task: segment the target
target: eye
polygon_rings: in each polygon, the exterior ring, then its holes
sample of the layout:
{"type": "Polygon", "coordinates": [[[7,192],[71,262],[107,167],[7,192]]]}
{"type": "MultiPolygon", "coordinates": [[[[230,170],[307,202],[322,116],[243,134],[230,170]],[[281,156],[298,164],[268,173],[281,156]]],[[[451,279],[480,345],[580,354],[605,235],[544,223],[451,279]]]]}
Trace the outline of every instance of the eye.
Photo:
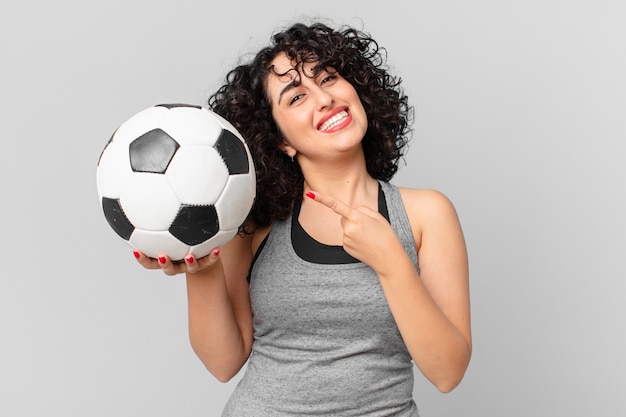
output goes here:
{"type": "Polygon", "coordinates": [[[295,94],[293,97],[292,96],[288,102],[289,105],[291,105],[295,103],[301,99],[304,95],[303,93],[297,93],[299,94],[295,94]]]}
{"type": "Polygon", "coordinates": [[[328,83],[336,79],[337,77],[336,75],[332,74],[328,74],[327,76],[323,77],[320,83],[320,85],[323,85],[328,83]]]}

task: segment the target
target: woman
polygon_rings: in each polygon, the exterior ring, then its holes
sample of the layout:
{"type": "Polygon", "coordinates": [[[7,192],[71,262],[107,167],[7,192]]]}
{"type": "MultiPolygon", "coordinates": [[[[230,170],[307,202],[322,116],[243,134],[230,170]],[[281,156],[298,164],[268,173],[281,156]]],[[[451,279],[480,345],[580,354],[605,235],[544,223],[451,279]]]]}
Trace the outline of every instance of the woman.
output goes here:
{"type": "Polygon", "coordinates": [[[245,373],[224,410],[224,416],[286,416],[311,415],[372,416],[418,416],[413,398],[413,363],[441,392],[449,392],[461,381],[470,360],[471,342],[467,255],[463,236],[453,204],[438,191],[398,188],[389,182],[395,173],[408,140],[411,109],[397,79],[385,70],[383,51],[367,34],[351,28],[334,30],[322,24],[296,24],[274,36],[272,45],[260,51],[249,64],[240,65],[228,74],[226,82],[209,100],[210,107],[234,124],[248,142],[257,169],[257,199],[239,236],[202,259],[186,258],[184,263],[173,263],[165,256],[155,260],[135,252],[139,262],[146,268],[162,269],[168,275],[186,272],[191,343],[199,358],[220,381],[228,381],[248,362],[245,373]]]}

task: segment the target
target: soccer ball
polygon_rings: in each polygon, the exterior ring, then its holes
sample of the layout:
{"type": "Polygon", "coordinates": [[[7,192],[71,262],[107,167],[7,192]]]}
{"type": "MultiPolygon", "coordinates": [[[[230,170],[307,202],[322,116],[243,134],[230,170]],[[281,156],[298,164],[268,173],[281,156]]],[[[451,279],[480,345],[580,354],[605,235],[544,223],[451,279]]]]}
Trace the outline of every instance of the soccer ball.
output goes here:
{"type": "Polygon", "coordinates": [[[100,155],[96,175],[98,196],[107,222],[115,232],[135,249],[155,258],[163,254],[178,262],[189,254],[197,258],[207,255],[213,248],[221,246],[233,238],[249,213],[255,197],[256,189],[255,171],[249,150],[242,136],[228,121],[204,107],[182,104],[167,104],[150,107],[132,116],[116,130],[100,155]]]}

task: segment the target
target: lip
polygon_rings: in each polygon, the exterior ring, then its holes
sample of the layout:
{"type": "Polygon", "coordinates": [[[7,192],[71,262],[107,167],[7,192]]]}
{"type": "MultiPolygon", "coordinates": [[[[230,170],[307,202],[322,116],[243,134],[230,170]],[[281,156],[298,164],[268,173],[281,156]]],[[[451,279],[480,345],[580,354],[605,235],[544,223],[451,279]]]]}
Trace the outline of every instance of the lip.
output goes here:
{"type": "Polygon", "coordinates": [[[334,109],[322,117],[317,124],[317,128],[319,132],[326,133],[333,132],[341,129],[351,122],[352,118],[351,114],[346,106],[342,106],[334,109]],[[342,112],[347,112],[347,116],[344,121],[337,125],[329,129],[324,131],[320,130],[323,125],[329,120],[333,117],[342,112]]]}

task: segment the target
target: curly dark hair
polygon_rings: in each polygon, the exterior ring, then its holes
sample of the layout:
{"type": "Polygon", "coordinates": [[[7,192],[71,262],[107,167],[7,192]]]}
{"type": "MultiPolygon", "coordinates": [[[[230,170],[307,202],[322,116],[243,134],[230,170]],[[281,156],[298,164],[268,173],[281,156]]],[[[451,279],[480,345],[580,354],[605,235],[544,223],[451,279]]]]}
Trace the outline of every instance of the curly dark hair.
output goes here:
{"type": "Polygon", "coordinates": [[[298,23],[273,35],[271,45],[260,50],[250,63],[238,65],[226,75],[226,83],[208,98],[209,107],[232,123],[244,137],[249,147],[256,168],[257,188],[256,198],[246,223],[246,229],[269,226],[276,220],[286,219],[291,215],[294,202],[302,198],[304,180],[299,165],[291,160],[279,147],[284,141],[272,117],[271,105],[266,92],[266,80],[273,70],[272,62],[277,55],[284,53],[296,63],[314,62],[318,71],[331,66],[356,89],[368,117],[368,129],[362,141],[368,173],[375,179],[389,181],[397,171],[410,137],[413,108],[409,106],[407,97],[400,86],[401,79],[390,74],[385,64],[386,52],[369,34],[347,26],[335,30],[322,23],[306,24],[298,23]]]}

